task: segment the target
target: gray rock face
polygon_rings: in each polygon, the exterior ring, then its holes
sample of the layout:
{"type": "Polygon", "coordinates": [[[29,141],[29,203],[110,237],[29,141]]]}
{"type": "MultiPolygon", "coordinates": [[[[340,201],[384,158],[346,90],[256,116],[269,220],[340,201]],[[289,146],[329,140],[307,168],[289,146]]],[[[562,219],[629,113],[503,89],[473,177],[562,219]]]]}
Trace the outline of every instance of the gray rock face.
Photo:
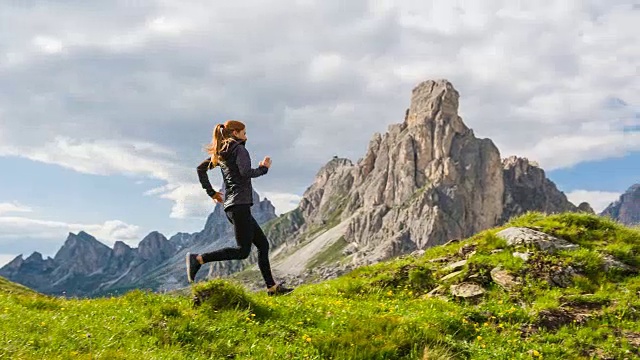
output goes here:
{"type": "Polygon", "coordinates": [[[57,252],[53,259],[59,264],[68,264],[58,271],[64,272],[71,271],[79,274],[83,274],[87,275],[95,272],[105,267],[110,257],[111,249],[84,231],[80,231],[77,235],[70,233],[62,248],[57,252]]]}
{"type": "Polygon", "coordinates": [[[563,239],[557,238],[542,232],[528,228],[514,227],[510,227],[495,234],[501,238],[507,241],[508,246],[534,246],[539,250],[552,253],[561,250],[576,250],[579,246],[563,239]]]}
{"type": "Polygon", "coordinates": [[[520,258],[525,261],[525,262],[529,260],[529,259],[532,254],[527,252],[523,253],[518,252],[514,252],[513,251],[512,256],[520,258]]]}
{"type": "Polygon", "coordinates": [[[170,239],[169,237],[169,242],[171,242],[177,250],[179,250],[189,245],[191,241],[194,234],[179,232],[171,237],[170,239]]]}
{"type": "Polygon", "coordinates": [[[136,251],[122,241],[117,241],[114,245],[113,251],[111,255],[111,259],[107,267],[106,272],[110,274],[118,274],[123,272],[130,267],[130,266],[134,261],[136,257],[136,251]]]}
{"type": "Polygon", "coordinates": [[[554,273],[550,274],[548,281],[553,285],[560,287],[565,288],[569,287],[573,285],[573,279],[575,275],[578,275],[578,273],[572,266],[568,266],[563,268],[559,267],[554,273]]]}
{"type": "Polygon", "coordinates": [[[448,271],[454,271],[462,269],[466,264],[467,262],[467,260],[461,260],[454,263],[452,263],[443,268],[443,270],[448,271]]]}
{"type": "Polygon", "coordinates": [[[446,281],[454,278],[462,274],[464,272],[461,270],[457,271],[455,271],[447,275],[443,276],[440,280],[442,283],[442,281],[446,281]]]}
{"type": "Polygon", "coordinates": [[[176,247],[163,235],[156,231],[150,233],[144,238],[140,242],[137,249],[139,258],[145,261],[160,262],[169,257],[176,251],[176,247]]]}
{"type": "Polygon", "coordinates": [[[618,200],[608,206],[601,214],[602,216],[606,216],[626,225],[636,225],[640,224],[640,184],[635,184],[628,189],[624,194],[622,194],[618,200]]]}
{"type": "Polygon", "coordinates": [[[486,292],[481,286],[474,283],[463,283],[459,284],[450,286],[450,291],[453,296],[464,298],[473,298],[482,295],[486,292]]]}
{"type": "Polygon", "coordinates": [[[607,271],[614,269],[619,270],[625,272],[635,272],[636,269],[635,269],[630,266],[623,263],[612,256],[608,254],[603,256],[603,268],[606,272],[607,271]]]}
{"type": "Polygon", "coordinates": [[[490,273],[491,278],[494,282],[502,287],[507,290],[511,290],[516,287],[519,283],[508,271],[504,270],[500,267],[495,267],[497,268],[492,269],[490,273]]]}
{"type": "Polygon", "coordinates": [[[299,208],[303,218],[306,219],[305,224],[307,228],[315,226],[325,226],[331,223],[335,225],[335,221],[338,220],[342,210],[346,204],[347,197],[353,183],[353,172],[354,166],[350,160],[336,157],[330,161],[318,171],[313,184],[307,188],[303,195],[299,208]]]}
{"type": "MultiPolygon", "coordinates": [[[[529,162],[527,158],[520,158],[513,156],[503,160],[505,190],[504,195],[504,210],[502,216],[502,222],[508,221],[511,217],[519,215],[528,211],[539,211],[547,213],[556,213],[569,211],[574,212],[578,211],[578,207],[569,202],[565,194],[559,191],[553,182],[546,178],[545,172],[534,163],[529,162]]],[[[587,203],[583,203],[583,208],[590,207],[587,203]]]]}
{"type": "Polygon", "coordinates": [[[251,209],[252,214],[258,223],[262,224],[274,219],[277,217],[273,204],[265,197],[264,199],[260,200],[258,192],[253,191],[253,200],[254,204],[251,209]]]}
{"type": "Polygon", "coordinates": [[[578,205],[578,211],[587,213],[591,214],[595,214],[595,212],[588,202],[583,202],[578,205]]]}

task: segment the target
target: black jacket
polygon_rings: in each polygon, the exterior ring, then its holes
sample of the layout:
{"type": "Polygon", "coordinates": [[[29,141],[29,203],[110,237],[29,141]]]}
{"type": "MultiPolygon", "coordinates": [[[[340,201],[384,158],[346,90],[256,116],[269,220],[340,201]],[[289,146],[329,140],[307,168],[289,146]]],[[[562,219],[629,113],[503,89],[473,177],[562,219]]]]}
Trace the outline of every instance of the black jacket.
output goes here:
{"type": "MultiPolygon", "coordinates": [[[[269,169],[265,166],[260,166],[257,168],[251,168],[251,158],[245,146],[246,141],[234,139],[229,145],[227,149],[220,154],[222,159],[219,163],[221,169],[226,191],[224,205],[225,209],[233,205],[246,204],[253,205],[253,191],[251,179],[266,174],[269,169]]],[[[209,196],[213,196],[217,193],[212,187],[208,178],[207,172],[211,167],[211,160],[210,158],[203,161],[197,168],[198,177],[203,189],[205,189],[209,196]]]]}

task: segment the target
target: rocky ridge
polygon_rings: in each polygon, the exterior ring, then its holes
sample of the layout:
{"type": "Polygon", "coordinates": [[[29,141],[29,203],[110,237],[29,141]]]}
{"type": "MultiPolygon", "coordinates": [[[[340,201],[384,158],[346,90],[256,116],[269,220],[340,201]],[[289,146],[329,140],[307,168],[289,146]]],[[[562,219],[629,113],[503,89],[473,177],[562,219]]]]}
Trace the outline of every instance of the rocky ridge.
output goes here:
{"type": "Polygon", "coordinates": [[[620,196],[618,200],[614,202],[602,211],[601,215],[604,216],[610,217],[615,220],[627,225],[640,225],[640,184],[635,184],[628,189],[625,193],[620,196]]]}

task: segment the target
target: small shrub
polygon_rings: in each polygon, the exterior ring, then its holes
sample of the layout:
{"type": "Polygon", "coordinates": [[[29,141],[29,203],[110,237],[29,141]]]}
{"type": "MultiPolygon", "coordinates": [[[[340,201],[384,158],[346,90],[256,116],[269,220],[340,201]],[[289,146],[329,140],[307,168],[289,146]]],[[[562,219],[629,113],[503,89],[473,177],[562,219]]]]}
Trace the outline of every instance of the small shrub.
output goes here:
{"type": "Polygon", "coordinates": [[[418,290],[423,290],[432,288],[435,284],[435,280],[431,269],[424,267],[417,267],[409,270],[408,277],[409,283],[413,289],[418,290]]]}
{"type": "Polygon", "coordinates": [[[241,285],[224,280],[216,279],[203,284],[194,286],[193,291],[195,304],[215,312],[226,310],[253,310],[256,314],[266,312],[254,302],[241,285]]]}

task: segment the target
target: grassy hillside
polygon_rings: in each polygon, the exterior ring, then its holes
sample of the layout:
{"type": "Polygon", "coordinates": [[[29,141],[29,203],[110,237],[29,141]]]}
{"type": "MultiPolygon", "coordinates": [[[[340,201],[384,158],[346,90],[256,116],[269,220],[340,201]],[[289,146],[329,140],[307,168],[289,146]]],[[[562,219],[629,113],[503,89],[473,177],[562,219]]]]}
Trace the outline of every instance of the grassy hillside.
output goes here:
{"type": "Polygon", "coordinates": [[[65,300],[17,290],[15,286],[0,281],[0,358],[95,359],[455,359],[547,359],[640,358],[640,277],[635,270],[640,266],[640,232],[592,215],[570,214],[548,216],[532,213],[514,220],[508,226],[530,227],[578,244],[580,249],[550,254],[529,249],[509,248],[505,241],[495,235],[500,229],[491,229],[466,240],[431,249],[419,257],[407,257],[358,269],[346,276],[319,284],[304,286],[287,296],[269,297],[262,293],[249,293],[237,284],[219,280],[197,285],[192,291],[201,304],[195,306],[191,297],[132,291],[121,297],[85,300],[65,300]],[[487,292],[471,299],[462,299],[450,295],[450,287],[463,282],[478,284],[487,292]],[[491,271],[498,266],[512,276],[513,286],[506,290],[493,281],[491,271]],[[606,266],[605,255],[610,255],[624,263],[623,268],[606,266]],[[468,260],[456,273],[447,264],[464,259],[468,260]],[[514,251],[531,253],[528,261],[513,255],[514,251]]]}
{"type": "Polygon", "coordinates": [[[35,295],[36,292],[24,286],[9,281],[2,277],[0,277],[0,296],[21,295],[35,295]]]}

